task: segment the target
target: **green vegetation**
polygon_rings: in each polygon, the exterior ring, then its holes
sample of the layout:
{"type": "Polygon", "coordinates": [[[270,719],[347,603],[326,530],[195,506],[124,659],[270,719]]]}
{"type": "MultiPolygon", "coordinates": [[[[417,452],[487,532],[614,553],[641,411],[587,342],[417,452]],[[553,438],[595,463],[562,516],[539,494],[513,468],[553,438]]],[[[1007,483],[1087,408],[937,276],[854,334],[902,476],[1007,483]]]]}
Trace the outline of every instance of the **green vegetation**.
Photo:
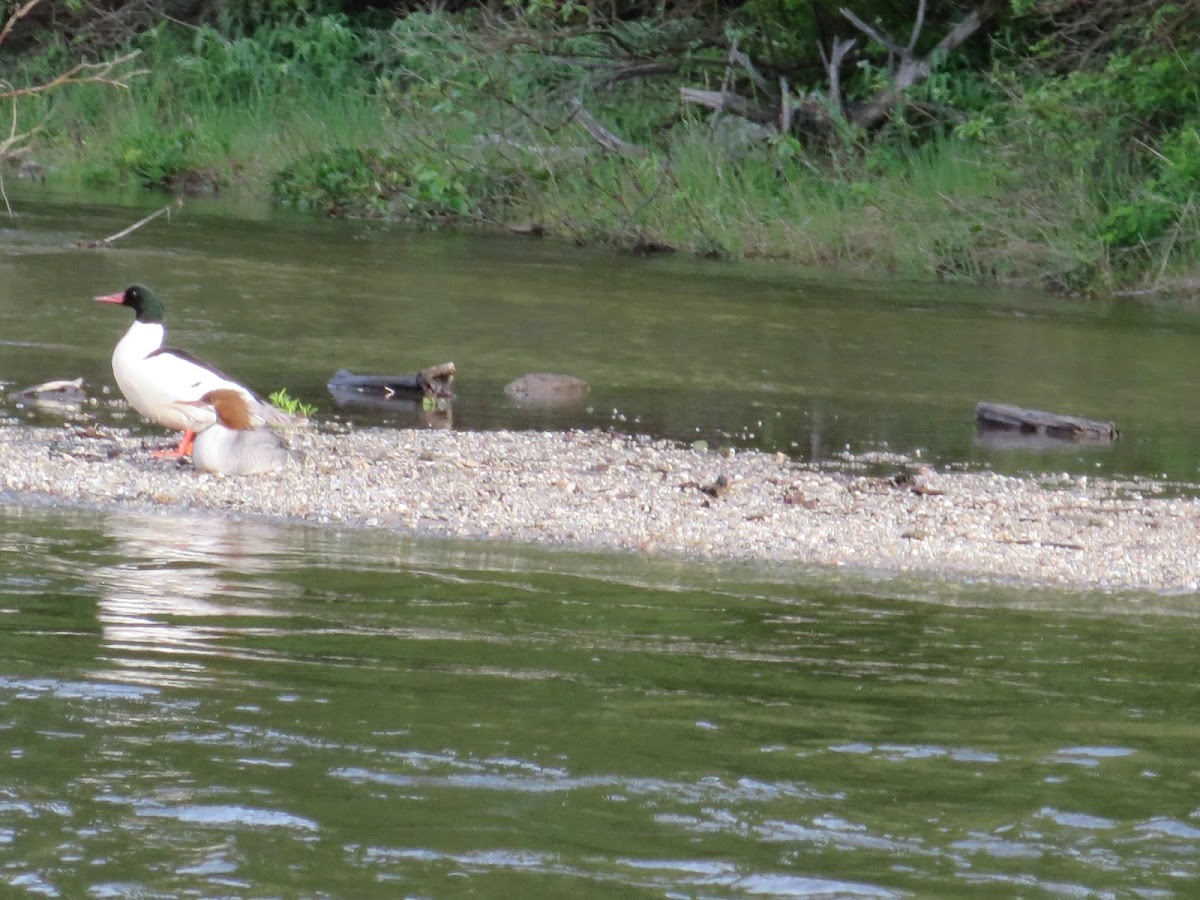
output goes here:
{"type": "Polygon", "coordinates": [[[317,407],[292,397],[284,387],[270,394],[268,398],[273,405],[287,413],[306,417],[310,417],[317,412],[317,407]]]}
{"type": "Polygon", "coordinates": [[[279,202],[321,214],[389,218],[427,226],[503,228],[647,252],[669,249],[716,257],[778,257],[812,264],[922,276],[1027,283],[1080,294],[1125,291],[1200,296],[1200,209],[1200,32],[1186,5],[1155,2],[1032,0],[969,4],[929,1],[915,22],[911,3],[859,0],[845,17],[833,3],[761,0],[709,7],[544,2],[403,10],[367,2],[212,0],[173,4],[143,0],[124,5],[129,27],[115,28],[99,6],[72,4],[54,20],[28,15],[14,28],[4,77],[14,85],[45,82],[81,56],[109,58],[134,51],[146,73],[117,96],[103,83],[21,98],[21,123],[46,122],[31,142],[38,160],[63,180],[105,186],[133,185],[173,191],[230,190],[268,192],[279,202]]]}

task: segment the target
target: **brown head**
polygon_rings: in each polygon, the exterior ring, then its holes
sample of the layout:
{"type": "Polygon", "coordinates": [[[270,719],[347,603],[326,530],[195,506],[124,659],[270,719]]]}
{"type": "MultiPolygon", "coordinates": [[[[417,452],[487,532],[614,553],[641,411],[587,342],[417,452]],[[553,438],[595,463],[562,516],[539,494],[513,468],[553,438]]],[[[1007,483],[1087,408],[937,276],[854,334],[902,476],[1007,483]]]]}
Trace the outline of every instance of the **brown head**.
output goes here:
{"type": "Polygon", "coordinates": [[[240,392],[230,389],[217,389],[208,392],[195,401],[175,401],[180,404],[200,407],[212,406],[220,423],[231,429],[238,430],[247,430],[253,428],[250,408],[246,399],[240,392]]]}

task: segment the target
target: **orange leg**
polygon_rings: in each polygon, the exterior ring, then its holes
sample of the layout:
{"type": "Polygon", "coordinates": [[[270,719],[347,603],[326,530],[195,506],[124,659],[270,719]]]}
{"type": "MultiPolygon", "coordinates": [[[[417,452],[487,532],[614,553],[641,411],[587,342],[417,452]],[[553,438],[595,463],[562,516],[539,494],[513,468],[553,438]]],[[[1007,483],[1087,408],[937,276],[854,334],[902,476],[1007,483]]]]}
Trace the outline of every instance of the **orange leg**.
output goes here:
{"type": "Polygon", "coordinates": [[[162,450],[153,452],[152,456],[155,458],[164,458],[177,459],[191,454],[193,445],[196,435],[196,431],[186,430],[183,434],[177,447],[172,450],[162,450]]]}

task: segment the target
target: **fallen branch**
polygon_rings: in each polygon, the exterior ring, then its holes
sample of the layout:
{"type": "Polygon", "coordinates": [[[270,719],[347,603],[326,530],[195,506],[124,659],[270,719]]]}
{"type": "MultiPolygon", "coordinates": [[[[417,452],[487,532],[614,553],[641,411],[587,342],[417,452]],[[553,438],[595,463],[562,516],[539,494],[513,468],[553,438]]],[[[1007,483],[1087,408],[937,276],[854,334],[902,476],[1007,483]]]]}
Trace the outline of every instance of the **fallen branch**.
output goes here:
{"type": "Polygon", "coordinates": [[[704,90],[680,86],[680,96],[683,101],[705,106],[719,112],[726,112],[760,124],[776,123],[779,119],[774,112],[751,103],[741,96],[728,91],[718,91],[704,90]]]}
{"type": "Polygon", "coordinates": [[[165,214],[169,216],[171,211],[182,207],[183,203],[182,197],[152,213],[130,226],[114,234],[102,239],[94,241],[80,241],[76,244],[83,248],[94,249],[104,247],[124,237],[155,219],[165,214]]]}
{"type": "Polygon", "coordinates": [[[623,140],[602,125],[586,110],[580,98],[575,97],[571,99],[572,115],[598,143],[608,151],[627,157],[641,157],[646,155],[647,151],[643,148],[623,140]]]}
{"type": "Polygon", "coordinates": [[[1119,438],[1120,433],[1114,423],[1086,419],[1081,417],[1019,407],[1014,405],[979,401],[975,412],[977,424],[980,429],[996,429],[1033,438],[1043,438],[1072,442],[1111,443],[1119,438]]]}

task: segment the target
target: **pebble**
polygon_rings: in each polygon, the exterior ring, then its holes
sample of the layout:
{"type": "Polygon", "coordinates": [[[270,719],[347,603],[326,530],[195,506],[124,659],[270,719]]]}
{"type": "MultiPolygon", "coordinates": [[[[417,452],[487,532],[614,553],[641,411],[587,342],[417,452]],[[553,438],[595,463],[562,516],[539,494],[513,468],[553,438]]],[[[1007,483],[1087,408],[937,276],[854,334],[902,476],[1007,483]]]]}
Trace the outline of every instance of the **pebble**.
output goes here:
{"type": "Polygon", "coordinates": [[[169,444],[136,436],[120,428],[97,432],[70,425],[54,428],[0,423],[0,503],[55,503],[105,509],[166,508],[183,512],[221,512],[348,527],[387,528],[402,534],[561,545],[712,560],[746,560],[887,574],[1107,592],[1191,593],[1200,581],[1200,499],[1169,495],[1160,483],[1051,476],[1008,477],[993,472],[945,471],[901,457],[881,461],[850,457],[808,466],[779,453],[729,452],[600,431],[538,432],[357,429],[339,434],[312,428],[288,433],[287,440],[303,457],[301,464],[270,475],[235,478],[197,472],[187,463],[151,458],[151,450],[169,444]],[[894,472],[888,477],[868,474],[867,464],[894,472]]]}

